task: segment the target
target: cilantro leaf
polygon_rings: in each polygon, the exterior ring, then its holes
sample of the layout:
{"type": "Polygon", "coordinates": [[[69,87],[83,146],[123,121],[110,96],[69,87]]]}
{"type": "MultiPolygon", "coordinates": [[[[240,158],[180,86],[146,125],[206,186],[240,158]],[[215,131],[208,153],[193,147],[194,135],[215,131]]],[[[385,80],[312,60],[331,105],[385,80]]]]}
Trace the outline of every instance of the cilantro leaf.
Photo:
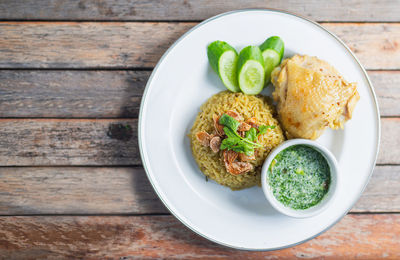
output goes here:
{"type": "Polygon", "coordinates": [[[248,131],[246,131],[245,136],[245,138],[253,142],[256,142],[257,134],[257,132],[255,128],[252,128],[248,131]]]}
{"type": "Polygon", "coordinates": [[[225,149],[232,150],[232,148],[239,144],[241,140],[238,138],[227,138],[225,139],[221,142],[221,144],[220,149],[223,150],[225,149]]]}
{"type": "Polygon", "coordinates": [[[274,129],[275,127],[274,125],[270,126],[263,125],[259,126],[259,131],[257,135],[257,137],[261,135],[266,133],[268,129],[274,129]]]}
{"type": "Polygon", "coordinates": [[[248,156],[250,156],[254,154],[254,147],[251,145],[243,142],[236,152],[238,152],[246,154],[248,156]]]}
{"type": "Polygon", "coordinates": [[[253,146],[246,143],[241,140],[240,139],[238,143],[234,145],[229,147],[229,150],[232,150],[239,153],[243,153],[249,156],[251,156],[254,152],[254,148],[253,146]]]}
{"type": "Polygon", "coordinates": [[[236,132],[240,124],[239,122],[232,117],[226,114],[224,114],[220,117],[219,122],[220,124],[225,126],[236,132]]]}
{"type": "Polygon", "coordinates": [[[239,139],[241,138],[239,134],[235,131],[234,131],[228,127],[225,126],[223,129],[228,138],[239,138],[239,139]]]}
{"type": "Polygon", "coordinates": [[[266,133],[268,128],[273,128],[276,126],[260,126],[260,131],[258,134],[256,128],[252,128],[246,132],[244,138],[239,135],[237,131],[240,123],[232,117],[224,113],[219,119],[219,123],[224,126],[223,130],[227,137],[221,143],[220,149],[223,150],[227,149],[228,150],[232,150],[239,153],[243,153],[249,156],[254,155],[254,148],[260,148],[263,146],[257,143],[257,137],[261,134],[266,133]]]}
{"type": "Polygon", "coordinates": [[[221,142],[221,144],[220,149],[223,150],[227,149],[228,150],[232,150],[236,152],[243,153],[249,155],[253,154],[254,150],[254,145],[244,142],[243,139],[242,139],[235,137],[229,137],[225,139],[221,142]]]}

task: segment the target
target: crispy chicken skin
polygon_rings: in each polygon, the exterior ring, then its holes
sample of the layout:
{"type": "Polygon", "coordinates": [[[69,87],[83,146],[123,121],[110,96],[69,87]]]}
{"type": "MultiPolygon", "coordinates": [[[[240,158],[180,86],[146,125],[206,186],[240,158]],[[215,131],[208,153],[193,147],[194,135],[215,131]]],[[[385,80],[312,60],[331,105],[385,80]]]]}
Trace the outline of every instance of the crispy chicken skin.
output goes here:
{"type": "Polygon", "coordinates": [[[358,100],[360,98],[356,88],[356,83],[350,83],[346,82],[336,69],[326,62],[315,57],[296,55],[291,58],[284,60],[281,65],[273,70],[271,77],[275,89],[272,94],[274,100],[278,103],[277,107],[279,119],[286,132],[287,138],[296,138],[317,139],[328,126],[334,129],[343,128],[344,123],[352,117],[352,113],[358,100]]]}

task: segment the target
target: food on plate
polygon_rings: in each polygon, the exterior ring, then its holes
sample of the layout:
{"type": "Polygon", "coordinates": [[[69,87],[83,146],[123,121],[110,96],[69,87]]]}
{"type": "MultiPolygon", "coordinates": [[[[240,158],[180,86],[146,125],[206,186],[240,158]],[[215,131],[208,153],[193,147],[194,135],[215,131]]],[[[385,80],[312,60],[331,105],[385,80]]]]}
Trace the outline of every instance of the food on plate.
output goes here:
{"type": "Polygon", "coordinates": [[[207,54],[210,64],[213,69],[219,76],[221,80],[228,90],[235,92],[240,91],[237,78],[237,69],[238,55],[235,49],[227,43],[223,41],[214,41],[208,46],[207,50],[207,54]]]}
{"type": "MultiPolygon", "coordinates": [[[[209,178],[234,190],[260,185],[260,173],[263,162],[271,150],[285,140],[279,123],[281,123],[287,138],[317,139],[328,126],[334,129],[343,128],[344,123],[351,118],[359,96],[356,83],[349,83],[328,63],[315,57],[296,55],[281,62],[284,54],[284,43],[279,36],[271,36],[259,46],[248,46],[242,49],[239,54],[227,42],[215,41],[208,46],[207,53],[210,64],[228,90],[216,94],[203,104],[190,133],[191,143],[193,155],[201,171],[209,178]],[[274,109],[266,96],[256,96],[270,80],[275,87],[272,97],[277,104],[279,122],[273,117],[274,109]]],[[[284,150],[277,155],[270,167],[270,180],[273,185],[274,194],[279,201],[295,209],[305,209],[318,203],[328,190],[330,175],[326,160],[319,152],[309,147],[299,145],[284,150]]]]}
{"type": "Polygon", "coordinates": [[[277,154],[270,164],[267,175],[267,180],[274,196],[277,200],[287,207],[298,210],[304,210],[316,205],[322,200],[327,193],[329,189],[331,178],[329,165],[324,157],[320,152],[309,146],[303,145],[294,145],[283,150],[277,154]]]}
{"type": "Polygon", "coordinates": [[[241,50],[239,55],[238,66],[238,80],[239,86],[241,91],[246,94],[251,95],[259,94],[262,90],[264,88],[265,80],[264,60],[260,48],[257,46],[248,46],[241,50]]]}
{"type": "Polygon", "coordinates": [[[260,180],[261,167],[266,157],[272,149],[284,141],[284,136],[278,122],[273,116],[274,110],[265,96],[252,96],[241,93],[233,93],[229,91],[223,91],[212,96],[202,105],[191,130],[189,136],[191,140],[191,146],[193,155],[201,171],[210,179],[214,180],[218,183],[229,187],[233,190],[237,190],[260,185],[260,180]]]}
{"type": "Polygon", "coordinates": [[[271,74],[274,68],[278,66],[281,62],[284,54],[284,43],[280,37],[276,36],[271,36],[273,37],[270,37],[266,40],[260,46],[260,50],[262,51],[262,55],[264,60],[265,74],[265,82],[266,86],[270,81],[271,77],[271,74]]]}
{"type": "Polygon", "coordinates": [[[227,89],[233,92],[237,92],[241,91],[249,95],[255,95],[260,93],[266,84],[270,83],[271,73],[274,68],[280,64],[284,53],[284,42],[277,36],[272,36],[259,46],[248,46],[242,49],[239,55],[235,49],[227,43],[223,41],[215,41],[208,45],[207,50],[207,54],[209,62],[214,71],[218,74],[221,80],[227,89]]]}
{"type": "Polygon", "coordinates": [[[273,70],[272,75],[272,82],[275,87],[273,98],[277,103],[278,116],[288,138],[298,138],[315,139],[319,137],[328,126],[334,129],[343,128],[345,122],[351,118],[356,104],[359,99],[359,95],[357,91],[357,84],[345,81],[335,68],[326,62],[315,57],[296,55],[291,58],[284,60],[281,65],[273,70]]]}

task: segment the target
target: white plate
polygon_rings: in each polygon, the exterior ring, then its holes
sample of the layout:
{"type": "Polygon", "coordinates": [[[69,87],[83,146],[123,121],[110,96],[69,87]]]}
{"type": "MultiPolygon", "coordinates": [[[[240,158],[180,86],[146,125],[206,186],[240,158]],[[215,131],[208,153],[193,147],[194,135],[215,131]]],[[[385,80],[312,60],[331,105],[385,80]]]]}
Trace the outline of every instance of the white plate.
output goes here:
{"type": "Polygon", "coordinates": [[[312,238],[325,231],[343,217],[359,198],[369,179],[374,167],[379,145],[380,133],[379,113],[373,88],[365,71],[350,50],[337,38],[321,26],[298,16],[275,10],[242,10],[223,14],[207,20],[190,30],[171,46],[158,63],[147,84],[140,110],[139,125],[139,144],[143,163],[150,181],[158,195],[168,209],[183,223],[195,232],[212,241],[234,248],[252,250],[270,250],[292,246],[312,238]],[[232,191],[211,181],[206,182],[204,176],[198,168],[191,154],[189,138],[187,136],[202,103],[214,94],[225,89],[220,81],[208,64],[206,48],[209,43],[216,40],[224,40],[239,50],[247,45],[258,45],[271,35],[279,35],[286,44],[285,56],[290,56],[296,53],[314,55],[329,62],[349,81],[358,82],[358,90],[361,97],[354,112],[353,119],[347,123],[343,131],[327,130],[318,141],[332,151],[338,161],[341,172],[341,185],[331,207],[319,215],[306,219],[296,219],[284,216],[273,209],[268,203],[260,187],[255,187],[241,191],[232,191]]]}

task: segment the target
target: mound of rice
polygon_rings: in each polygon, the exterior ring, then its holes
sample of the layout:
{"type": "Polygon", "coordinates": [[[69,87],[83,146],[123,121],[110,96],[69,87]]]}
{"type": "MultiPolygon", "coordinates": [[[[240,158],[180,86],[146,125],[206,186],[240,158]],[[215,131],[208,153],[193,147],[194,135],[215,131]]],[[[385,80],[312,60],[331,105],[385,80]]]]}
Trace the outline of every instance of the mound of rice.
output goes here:
{"type": "Polygon", "coordinates": [[[240,93],[234,93],[227,91],[223,91],[211,97],[202,105],[192,128],[189,136],[191,140],[192,153],[201,171],[209,178],[222,185],[229,187],[233,190],[238,190],[258,185],[260,186],[261,167],[265,159],[271,150],[285,140],[282,130],[278,122],[273,116],[274,112],[272,107],[266,97],[260,95],[256,96],[251,96],[240,93]],[[255,166],[253,171],[235,176],[227,172],[222,159],[222,151],[215,153],[208,147],[203,146],[196,138],[196,133],[200,131],[205,131],[212,134],[214,130],[213,121],[213,115],[216,114],[219,116],[229,110],[233,110],[241,114],[245,120],[252,117],[256,117],[259,124],[270,125],[276,125],[275,129],[271,129],[265,134],[259,138],[259,143],[263,145],[263,148],[256,149],[256,160],[250,162],[255,166]]]}

